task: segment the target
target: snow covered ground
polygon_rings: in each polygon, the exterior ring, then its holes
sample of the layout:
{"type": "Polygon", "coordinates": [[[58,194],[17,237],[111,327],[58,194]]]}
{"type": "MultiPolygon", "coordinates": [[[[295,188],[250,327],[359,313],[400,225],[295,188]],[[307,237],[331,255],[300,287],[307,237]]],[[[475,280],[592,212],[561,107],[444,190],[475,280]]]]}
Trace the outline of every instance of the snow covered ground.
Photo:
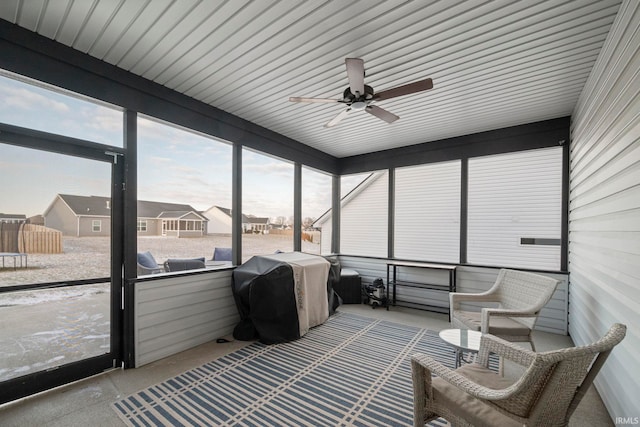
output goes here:
{"type": "Polygon", "coordinates": [[[108,352],[110,347],[110,332],[109,283],[79,287],[74,287],[11,293],[9,298],[5,297],[0,305],[0,317],[2,321],[0,332],[0,381],[108,352]]]}
{"type": "MultiPolygon", "coordinates": [[[[105,237],[63,237],[63,254],[28,254],[28,268],[0,268],[0,287],[21,284],[40,283],[105,277],[109,277],[110,261],[109,239],[105,237]]],[[[154,237],[138,237],[138,252],[150,251],[159,264],[170,258],[191,258],[204,257],[211,260],[215,247],[231,247],[231,235],[210,235],[196,238],[154,237]]],[[[254,234],[246,234],[242,236],[243,252],[243,261],[254,255],[272,253],[278,250],[286,252],[293,250],[293,240],[292,236],[270,234],[266,235],[254,234]]],[[[310,253],[319,253],[321,244],[303,241],[302,251],[310,253]]]]}
{"type": "MultiPolygon", "coordinates": [[[[110,283],[15,292],[0,293],[0,381],[8,379],[108,352],[110,347],[110,283]]],[[[28,254],[28,268],[10,268],[0,269],[0,287],[14,285],[109,277],[109,240],[104,237],[84,237],[80,238],[64,238],[62,254],[28,254]]],[[[143,237],[138,239],[138,251],[151,251],[159,264],[170,258],[212,257],[214,247],[231,247],[231,236],[214,235],[199,238],[143,237]]],[[[245,260],[255,254],[273,253],[277,250],[288,252],[293,250],[292,236],[276,235],[243,235],[243,256],[245,260]]],[[[319,245],[304,241],[303,252],[319,253],[319,245]]]]}

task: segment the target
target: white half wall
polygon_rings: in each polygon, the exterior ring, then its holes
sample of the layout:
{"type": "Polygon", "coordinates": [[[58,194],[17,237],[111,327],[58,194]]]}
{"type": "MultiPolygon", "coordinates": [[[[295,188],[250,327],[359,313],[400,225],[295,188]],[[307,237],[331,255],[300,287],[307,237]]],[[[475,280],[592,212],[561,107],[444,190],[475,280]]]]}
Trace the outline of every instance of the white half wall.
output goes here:
{"type": "Polygon", "coordinates": [[[135,283],[134,337],[135,341],[135,366],[139,367],[146,364],[230,334],[240,319],[232,293],[231,283],[233,269],[183,276],[165,276],[152,280],[135,283]]]}

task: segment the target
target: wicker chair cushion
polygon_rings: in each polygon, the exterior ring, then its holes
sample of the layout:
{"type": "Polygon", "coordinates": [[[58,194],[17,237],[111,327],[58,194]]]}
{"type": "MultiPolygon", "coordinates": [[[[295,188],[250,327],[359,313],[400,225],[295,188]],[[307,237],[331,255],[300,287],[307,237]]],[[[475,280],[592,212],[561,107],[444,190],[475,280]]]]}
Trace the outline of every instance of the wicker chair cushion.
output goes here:
{"type": "MultiPolygon", "coordinates": [[[[521,427],[522,424],[507,416],[463,391],[459,388],[447,382],[439,377],[435,377],[432,381],[434,400],[437,404],[439,400],[441,405],[448,408],[457,408],[456,414],[467,421],[471,424],[478,427],[482,426],[493,427],[497,426],[504,427],[521,427]]],[[[500,376],[494,372],[487,369],[477,364],[468,364],[456,369],[457,372],[477,383],[493,389],[503,389],[511,385],[513,381],[500,376]]]]}
{"type": "Polygon", "coordinates": [[[212,260],[219,261],[232,261],[232,248],[219,247],[215,247],[214,249],[214,253],[212,259],[212,260]]]}
{"type": "MultiPolygon", "coordinates": [[[[522,324],[507,317],[496,316],[490,318],[489,333],[491,334],[501,336],[509,335],[526,336],[530,333],[530,329],[525,325],[522,324]]],[[[465,324],[468,329],[479,331],[481,330],[481,313],[479,312],[461,311],[457,310],[453,312],[453,317],[465,324]]]]}
{"type": "Polygon", "coordinates": [[[168,259],[164,264],[165,270],[169,272],[182,271],[196,269],[205,268],[205,261],[204,256],[200,258],[188,259],[168,259]]]}
{"type": "Polygon", "coordinates": [[[137,253],[137,263],[146,268],[152,269],[155,268],[159,268],[159,266],[153,256],[148,250],[147,252],[141,253],[137,253]]]}

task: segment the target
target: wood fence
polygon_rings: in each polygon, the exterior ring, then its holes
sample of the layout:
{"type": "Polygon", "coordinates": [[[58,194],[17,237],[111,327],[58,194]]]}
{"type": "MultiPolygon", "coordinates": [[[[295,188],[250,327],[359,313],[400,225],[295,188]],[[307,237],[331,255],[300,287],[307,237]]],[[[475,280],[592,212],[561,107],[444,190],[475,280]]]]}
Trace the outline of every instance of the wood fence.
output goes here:
{"type": "Polygon", "coordinates": [[[0,229],[0,252],[21,253],[31,254],[36,253],[54,254],[63,252],[62,237],[62,232],[39,225],[29,224],[13,224],[3,223],[0,229]]]}
{"type": "Polygon", "coordinates": [[[19,236],[19,244],[23,253],[44,253],[49,254],[62,253],[63,251],[62,238],[62,232],[60,231],[43,226],[30,224],[25,224],[24,227],[19,236]]]}
{"type": "Polygon", "coordinates": [[[293,234],[293,230],[291,229],[276,229],[274,228],[269,230],[269,234],[278,235],[287,235],[292,236],[293,234]]]}
{"type": "MultiPolygon", "coordinates": [[[[301,237],[303,241],[308,241],[314,243],[319,243],[320,233],[316,231],[308,232],[302,231],[301,237]]],[[[270,229],[269,234],[280,235],[284,235],[293,236],[293,229],[270,229]]]]}

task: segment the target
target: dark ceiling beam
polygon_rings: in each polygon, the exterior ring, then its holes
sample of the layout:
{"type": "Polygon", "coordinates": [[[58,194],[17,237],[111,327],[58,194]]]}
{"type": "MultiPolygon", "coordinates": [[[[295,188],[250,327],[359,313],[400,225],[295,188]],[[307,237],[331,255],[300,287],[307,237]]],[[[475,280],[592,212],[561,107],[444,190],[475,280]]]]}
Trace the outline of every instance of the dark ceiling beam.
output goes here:
{"type": "Polygon", "coordinates": [[[198,131],[231,142],[239,143],[245,147],[261,151],[284,159],[303,164],[331,173],[337,173],[337,159],[328,154],[192,98],[49,39],[4,20],[0,19],[0,68],[96,99],[198,131]]]}
{"type": "Polygon", "coordinates": [[[123,155],[124,149],[103,144],[91,142],[61,135],[53,134],[36,130],[0,123],[0,142],[18,146],[47,151],[55,153],[64,152],[68,154],[100,161],[114,161],[114,156],[123,155]]]}
{"type": "Polygon", "coordinates": [[[511,152],[542,148],[568,144],[570,136],[570,117],[563,117],[554,119],[445,139],[441,140],[343,158],[339,160],[339,174],[349,174],[446,161],[511,152]]]}

